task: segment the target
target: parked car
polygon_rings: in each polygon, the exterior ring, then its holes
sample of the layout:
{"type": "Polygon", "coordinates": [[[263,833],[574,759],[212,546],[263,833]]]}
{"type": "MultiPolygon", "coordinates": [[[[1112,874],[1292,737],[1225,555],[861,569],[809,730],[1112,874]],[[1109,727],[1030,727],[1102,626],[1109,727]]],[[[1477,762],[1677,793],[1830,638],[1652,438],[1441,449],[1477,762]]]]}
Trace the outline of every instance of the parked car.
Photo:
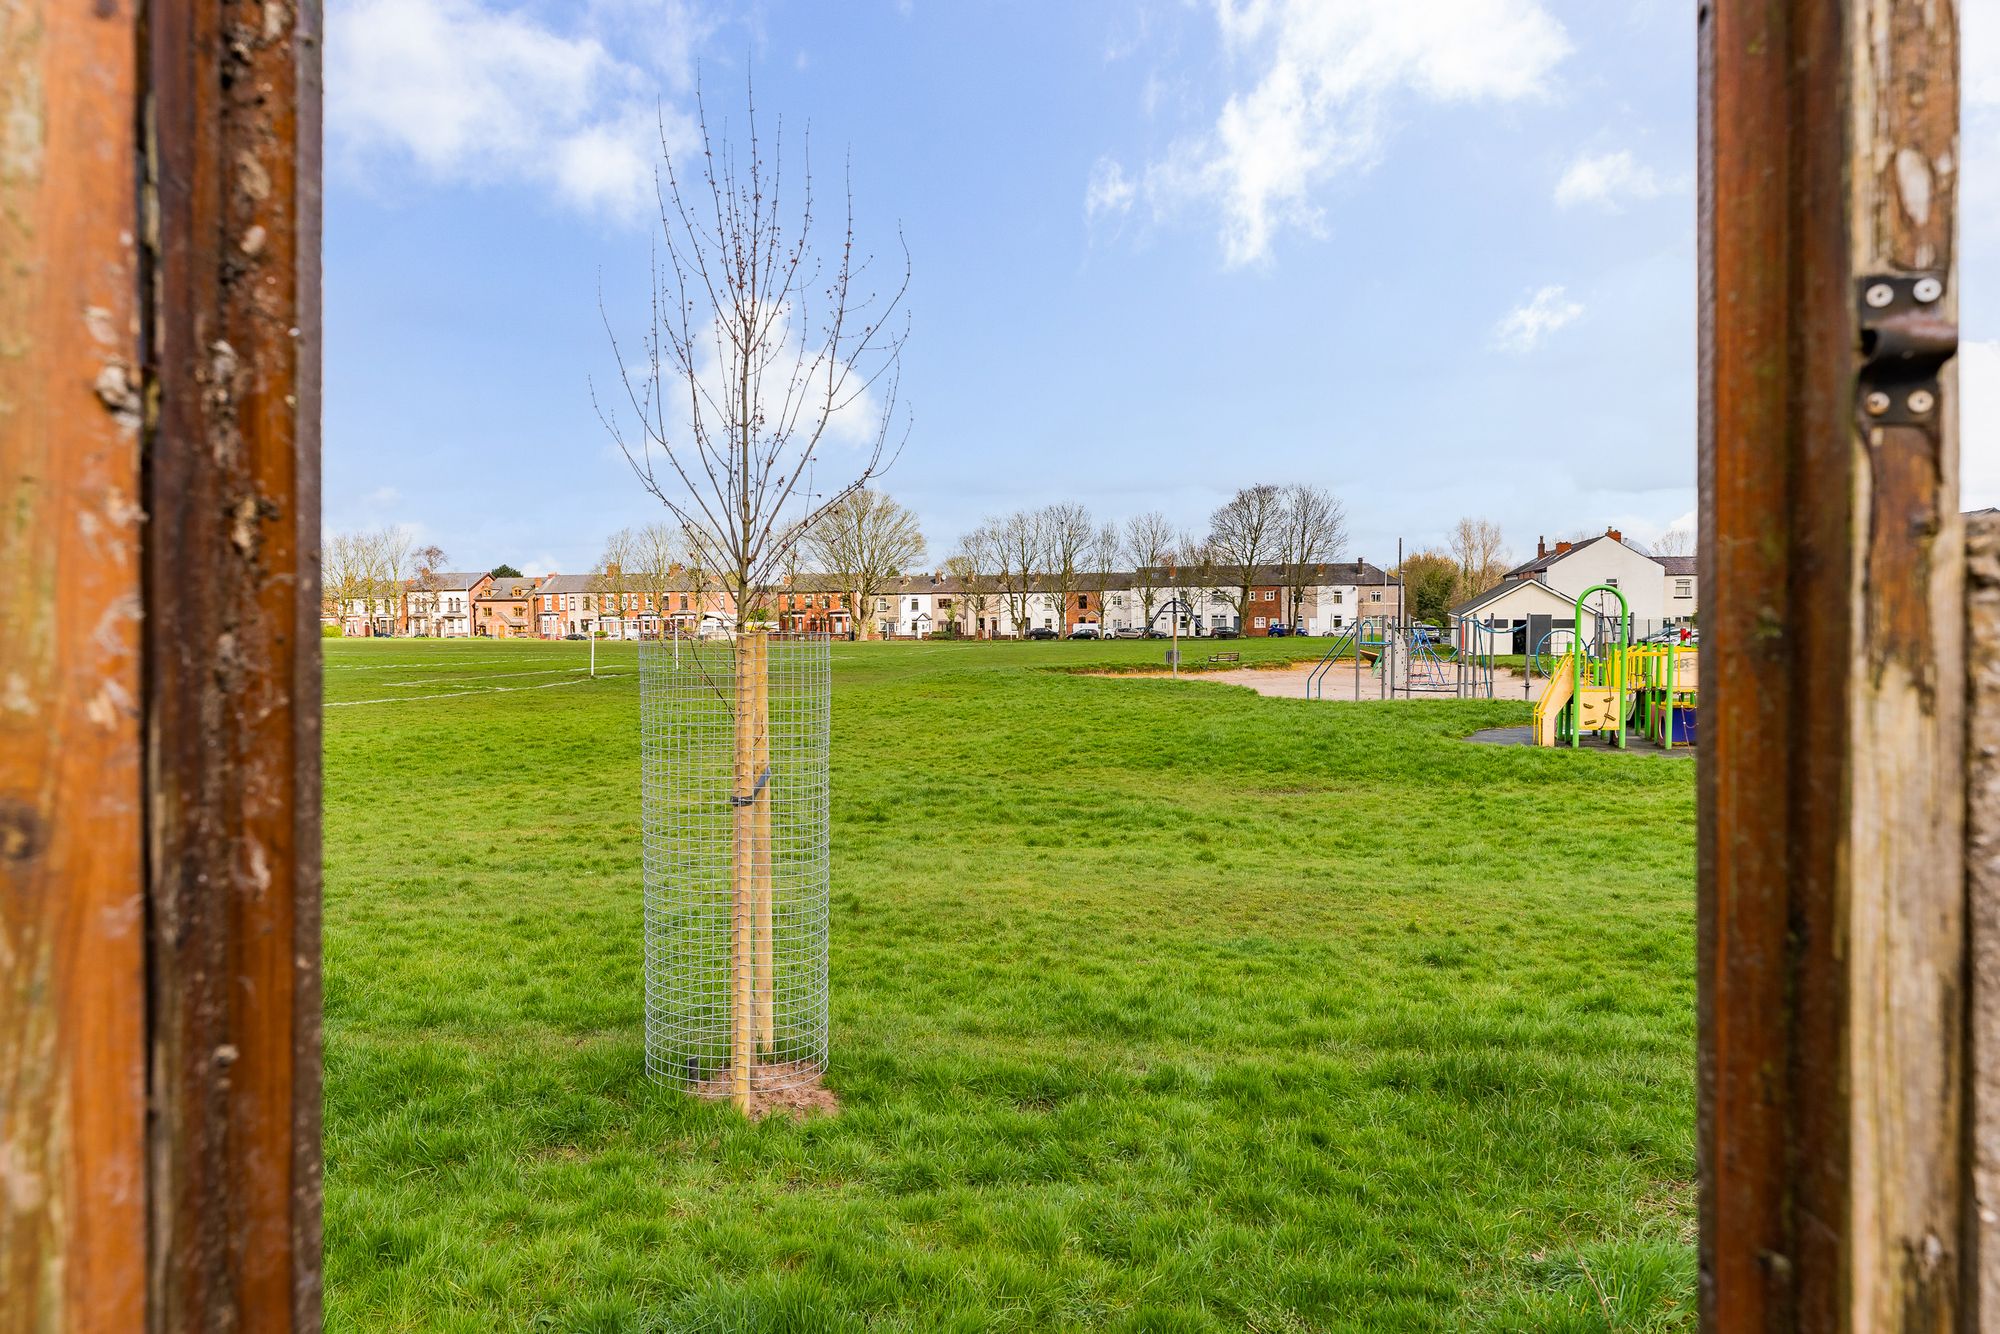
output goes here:
{"type": "Polygon", "coordinates": [[[1094,626],[1088,625],[1077,625],[1067,637],[1073,640],[1094,640],[1100,638],[1099,630],[1094,626]]]}
{"type": "Polygon", "coordinates": [[[1144,632],[1144,638],[1157,640],[1164,639],[1168,639],[1173,637],[1171,631],[1154,628],[1150,628],[1144,632]]]}
{"type": "Polygon", "coordinates": [[[1032,640],[1054,640],[1059,638],[1058,633],[1053,627],[1033,627],[1027,633],[1026,638],[1032,640]]]}
{"type": "Polygon", "coordinates": [[[1267,629],[1267,637],[1287,637],[1299,633],[1292,628],[1282,623],[1271,623],[1267,629]]]}
{"type": "Polygon", "coordinates": [[[574,641],[585,641],[587,636],[578,632],[571,632],[564,636],[565,640],[574,641]]]}
{"type": "Polygon", "coordinates": [[[1115,630],[1111,637],[1119,639],[1142,639],[1150,637],[1149,632],[1143,629],[1134,627],[1126,627],[1115,630]]]}
{"type": "Polygon", "coordinates": [[[1211,637],[1219,639],[1234,639],[1239,637],[1239,631],[1231,626],[1215,626],[1210,632],[1211,637]]]}

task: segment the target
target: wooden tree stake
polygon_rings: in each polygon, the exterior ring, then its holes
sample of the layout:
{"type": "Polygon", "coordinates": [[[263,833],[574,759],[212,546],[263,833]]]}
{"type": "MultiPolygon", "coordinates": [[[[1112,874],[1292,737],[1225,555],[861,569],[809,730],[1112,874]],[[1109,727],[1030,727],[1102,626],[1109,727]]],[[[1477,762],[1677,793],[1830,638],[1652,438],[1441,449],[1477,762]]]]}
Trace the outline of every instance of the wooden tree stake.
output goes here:
{"type": "Polygon", "coordinates": [[[769,633],[761,631],[754,634],[753,771],[761,780],[754,804],[752,872],[755,898],[755,985],[759,1048],[766,1052],[774,1051],[773,962],[772,805],[775,787],[768,776],[771,766],[769,704],[769,633]]]}

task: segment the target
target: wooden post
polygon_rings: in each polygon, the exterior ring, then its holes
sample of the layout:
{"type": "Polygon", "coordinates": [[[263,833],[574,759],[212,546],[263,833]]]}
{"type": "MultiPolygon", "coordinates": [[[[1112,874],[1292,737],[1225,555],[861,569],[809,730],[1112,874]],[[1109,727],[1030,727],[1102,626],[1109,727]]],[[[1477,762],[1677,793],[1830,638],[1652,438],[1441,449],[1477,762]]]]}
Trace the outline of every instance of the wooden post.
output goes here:
{"type": "Polygon", "coordinates": [[[1713,0],[1701,8],[1702,572],[1705,585],[1699,910],[1701,1309],[1708,1330],[1949,1330],[1960,1315],[1964,1056],[1963,654],[1954,389],[1948,370],[1925,401],[1903,377],[1933,372],[1954,338],[1957,24],[1952,0],[1713,0]],[[1910,317],[1870,346],[1913,354],[1868,366],[1862,313],[1910,317]],[[1891,288],[1880,307],[1864,298],[1874,278],[1891,288]],[[1919,276],[1939,283],[1927,302],[1910,293],[1919,276]]]}
{"type": "MultiPolygon", "coordinates": [[[[772,852],[771,848],[773,783],[763,780],[754,805],[752,877],[755,900],[755,989],[759,1047],[767,1054],[774,1050],[774,980],[772,852]]],[[[771,766],[769,691],[769,634],[761,631],[754,636],[753,771],[761,779],[771,766]]]]}
{"type": "Polygon", "coordinates": [[[144,802],[141,632],[142,510],[138,144],[132,131],[141,78],[135,17],[46,0],[0,5],[0,155],[0,513],[0,568],[14,573],[0,599],[0,1331],[145,1329],[146,1211],[144,802]]]}
{"type": "Polygon", "coordinates": [[[734,675],[733,847],[731,889],[733,935],[732,966],[733,997],[731,1011],[732,1057],[732,1097],[739,1108],[747,1113],[750,1107],[756,1031],[754,966],[756,802],[757,630],[740,626],[735,644],[734,675]]]}
{"type": "Polygon", "coordinates": [[[1986,1330],[2000,1327],[2000,513],[1981,513],[1967,521],[1967,900],[1970,912],[1970,1145],[1966,1281],[1969,1312],[1963,1328],[1986,1330]]]}
{"type": "Polygon", "coordinates": [[[306,1330],[319,1326],[318,5],[186,0],[90,5],[17,0],[0,4],[0,482],[10,522],[0,526],[0,567],[25,572],[0,597],[0,1077],[0,1330],[306,1330]]]}

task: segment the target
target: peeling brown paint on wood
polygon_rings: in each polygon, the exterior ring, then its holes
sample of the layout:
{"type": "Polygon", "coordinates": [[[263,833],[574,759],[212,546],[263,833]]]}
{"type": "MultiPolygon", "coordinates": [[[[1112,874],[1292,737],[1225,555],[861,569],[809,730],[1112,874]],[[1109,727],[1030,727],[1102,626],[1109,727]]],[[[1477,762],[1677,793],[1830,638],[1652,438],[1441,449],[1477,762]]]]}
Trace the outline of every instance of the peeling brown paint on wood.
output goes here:
{"type": "Polygon", "coordinates": [[[0,1331],[310,1330],[319,1327],[318,656],[319,7],[240,0],[154,0],[141,4],[0,0],[0,565],[29,573],[0,598],[0,1331]]]}
{"type": "Polygon", "coordinates": [[[139,439],[121,392],[138,357],[132,108],[137,84],[135,28],[130,14],[98,14],[55,0],[0,0],[0,569],[29,573],[0,598],[0,1331],[129,1331],[144,1328],[144,925],[141,893],[140,628],[133,598],[140,571],[139,439]]]}
{"type": "Polygon", "coordinates": [[[1861,428],[1858,415],[1859,325],[1852,298],[1858,275],[1951,268],[1956,205],[1956,16],[1949,0],[1779,0],[1716,3],[1702,7],[1702,549],[1710,588],[1701,789],[1700,1025],[1701,1305],[1707,1329],[1952,1329],[1959,1314],[1964,921],[1960,864],[1962,655],[1952,384],[1946,374],[1945,430],[1861,428]]]}
{"type": "Polygon", "coordinates": [[[208,1329],[220,1313],[246,1329],[309,1329],[318,1327],[319,720],[318,543],[318,8],[242,0],[155,0],[148,25],[158,146],[152,175],[160,235],[147,373],[158,386],[158,418],[149,438],[150,580],[176,595],[154,607],[148,633],[149,711],[156,720],[152,786],[156,1141],[153,1307],[169,1328],[208,1329]]]}

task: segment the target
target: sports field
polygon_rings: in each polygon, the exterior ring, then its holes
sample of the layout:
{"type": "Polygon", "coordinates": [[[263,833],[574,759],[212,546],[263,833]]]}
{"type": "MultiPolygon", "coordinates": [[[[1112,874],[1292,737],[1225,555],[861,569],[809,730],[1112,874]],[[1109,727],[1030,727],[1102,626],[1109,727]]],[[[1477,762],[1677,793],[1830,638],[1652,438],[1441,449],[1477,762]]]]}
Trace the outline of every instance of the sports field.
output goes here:
{"type": "MultiPolygon", "coordinates": [[[[334,1330],[1636,1330],[1693,1327],[1694,767],[1657,758],[1465,745],[1470,730],[1527,721],[1523,703],[1305,703],[1209,683],[1076,675],[1056,668],[1159,662],[1158,643],[850,644],[834,648],[832,1062],[837,1117],[748,1125],[729,1109],[649,1086],[642,1073],[637,661],[632,645],[601,645],[591,681],[585,643],[334,641],[326,644],[326,1245],[328,1326],[334,1330]]],[[[1304,656],[1312,643],[1239,641],[1245,662],[1304,656]]]]}

